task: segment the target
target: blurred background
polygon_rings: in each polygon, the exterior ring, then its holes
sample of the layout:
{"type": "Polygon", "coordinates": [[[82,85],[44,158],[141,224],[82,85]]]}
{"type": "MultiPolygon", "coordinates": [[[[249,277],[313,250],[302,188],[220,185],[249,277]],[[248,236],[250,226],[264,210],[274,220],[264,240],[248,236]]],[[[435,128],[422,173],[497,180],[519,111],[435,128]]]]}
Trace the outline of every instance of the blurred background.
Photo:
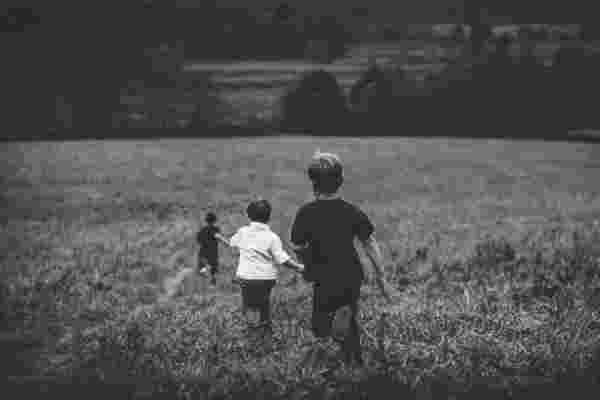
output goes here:
{"type": "Polygon", "coordinates": [[[561,136],[572,130],[593,128],[597,125],[592,98],[597,93],[598,40],[600,29],[587,10],[559,3],[467,0],[390,2],[384,1],[304,1],[258,0],[250,3],[238,0],[128,0],[117,3],[65,0],[42,2],[8,0],[2,3],[3,50],[4,137],[50,137],[65,128],[83,128],[68,135],[119,135],[105,129],[133,127],[193,128],[185,135],[200,136],[227,134],[215,127],[235,127],[264,132],[295,132],[363,135],[366,128],[385,119],[394,127],[378,134],[397,135],[409,129],[417,135],[468,135],[561,136]],[[434,127],[426,116],[433,113],[439,116],[434,127]],[[476,116],[490,117],[484,126],[476,116]],[[319,123],[312,117],[316,111],[320,114],[319,123]]]}

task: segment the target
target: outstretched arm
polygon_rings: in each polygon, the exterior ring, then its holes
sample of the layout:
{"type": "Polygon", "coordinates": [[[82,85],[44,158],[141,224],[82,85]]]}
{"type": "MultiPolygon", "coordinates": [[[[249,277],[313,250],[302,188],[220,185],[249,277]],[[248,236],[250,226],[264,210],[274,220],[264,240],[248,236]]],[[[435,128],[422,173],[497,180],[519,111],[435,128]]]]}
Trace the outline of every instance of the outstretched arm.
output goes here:
{"type": "Polygon", "coordinates": [[[283,248],[283,244],[280,238],[278,236],[273,242],[270,250],[272,255],[277,263],[287,268],[300,272],[304,271],[304,265],[298,262],[291,258],[288,254],[283,248]]]}
{"type": "Polygon", "coordinates": [[[296,256],[299,261],[304,264],[308,262],[309,262],[309,257],[307,257],[308,249],[308,244],[302,245],[298,245],[291,243],[290,242],[289,247],[296,256]]]}
{"type": "Polygon", "coordinates": [[[220,241],[223,244],[228,247],[231,247],[230,240],[228,239],[224,236],[219,233],[215,233],[214,235],[216,239],[220,241]]]}
{"type": "Polygon", "coordinates": [[[304,270],[304,265],[300,263],[299,263],[294,260],[290,258],[289,260],[285,261],[282,265],[298,272],[303,272],[304,270]]]}
{"type": "Polygon", "coordinates": [[[391,300],[391,289],[389,285],[385,279],[383,269],[383,259],[381,251],[377,242],[373,234],[368,239],[360,242],[362,244],[363,248],[373,267],[375,274],[376,281],[382,293],[387,300],[391,300]]]}

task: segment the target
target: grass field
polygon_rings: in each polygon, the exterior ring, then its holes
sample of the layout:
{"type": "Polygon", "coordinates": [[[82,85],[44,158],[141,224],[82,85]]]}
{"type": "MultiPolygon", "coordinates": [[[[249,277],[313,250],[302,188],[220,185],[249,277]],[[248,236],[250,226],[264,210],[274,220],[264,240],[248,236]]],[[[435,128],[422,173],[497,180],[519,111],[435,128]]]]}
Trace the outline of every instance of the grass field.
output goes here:
{"type": "Polygon", "coordinates": [[[551,380],[560,372],[587,369],[598,346],[600,324],[589,295],[599,280],[577,276],[598,270],[600,229],[592,223],[600,217],[600,146],[591,144],[525,141],[388,138],[361,139],[284,137],[251,139],[4,143],[0,149],[1,180],[3,307],[11,330],[46,333],[42,353],[36,352],[27,374],[76,374],[81,370],[103,375],[105,380],[162,375],[210,396],[268,392],[285,397],[304,398],[325,387],[338,397],[356,390],[377,391],[376,377],[386,384],[418,386],[428,379],[446,379],[448,387],[468,386],[476,376],[506,383],[528,375],[551,380]],[[324,373],[319,368],[300,364],[309,329],[310,287],[286,271],[274,293],[275,344],[272,353],[256,353],[248,348],[238,313],[239,292],[231,281],[235,259],[223,249],[223,270],[216,289],[198,278],[186,283],[183,294],[164,304],[158,304],[164,280],[194,262],[193,236],[206,210],[217,211],[221,228],[229,235],[247,221],[243,214],[248,201],[259,195],[273,202],[272,228],[285,239],[297,208],[312,197],[304,168],[316,148],[338,152],[346,165],[344,196],[364,209],[373,220],[384,251],[387,278],[403,291],[401,303],[386,309],[372,285],[365,286],[362,315],[367,376],[340,368],[324,373]],[[550,277],[564,267],[578,277],[560,285],[566,304],[551,296],[531,295],[528,304],[514,299],[531,289],[541,270],[550,277]],[[429,251],[425,261],[410,263],[417,249],[426,247],[429,251]],[[517,272],[508,279],[511,264],[517,272]]]}

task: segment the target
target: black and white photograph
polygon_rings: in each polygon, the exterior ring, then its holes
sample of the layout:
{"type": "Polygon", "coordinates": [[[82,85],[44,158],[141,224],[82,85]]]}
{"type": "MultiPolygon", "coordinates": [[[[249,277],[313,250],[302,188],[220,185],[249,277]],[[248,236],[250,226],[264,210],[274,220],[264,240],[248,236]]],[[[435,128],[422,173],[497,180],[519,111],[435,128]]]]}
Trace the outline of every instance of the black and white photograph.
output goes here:
{"type": "Polygon", "coordinates": [[[600,24],[591,3],[500,0],[4,0],[0,6],[0,247],[0,391],[13,399],[96,398],[115,400],[377,400],[382,399],[461,400],[597,399],[600,395],[600,24]]]}

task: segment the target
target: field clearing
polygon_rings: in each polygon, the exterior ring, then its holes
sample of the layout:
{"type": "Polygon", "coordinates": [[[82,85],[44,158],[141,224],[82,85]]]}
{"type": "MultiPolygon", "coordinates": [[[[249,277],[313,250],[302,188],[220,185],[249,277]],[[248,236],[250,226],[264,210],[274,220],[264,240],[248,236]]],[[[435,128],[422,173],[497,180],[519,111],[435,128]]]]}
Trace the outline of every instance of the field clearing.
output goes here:
{"type": "MultiPolygon", "coordinates": [[[[600,168],[598,144],[454,140],[394,139],[325,139],[287,138],[282,139],[121,141],[105,142],[5,144],[2,149],[2,218],[8,226],[16,227],[17,231],[35,229],[35,240],[51,247],[59,240],[58,248],[68,246],[73,234],[89,245],[112,243],[121,231],[133,244],[153,239],[155,226],[165,217],[181,235],[167,252],[190,245],[191,234],[201,219],[202,210],[210,208],[219,213],[224,232],[231,233],[244,221],[243,210],[250,197],[260,195],[272,201],[274,208],[272,227],[285,238],[295,211],[310,195],[310,187],[303,169],[315,148],[337,150],[347,164],[345,196],[365,208],[378,228],[378,235],[388,256],[407,257],[410,249],[432,242],[434,232],[440,233],[447,256],[456,257],[471,250],[474,243],[487,233],[522,234],[528,228],[561,214],[585,221],[600,218],[600,187],[594,184],[600,168]],[[64,226],[66,243],[60,243],[60,237],[47,236],[57,224],[64,226]],[[188,210],[185,216],[176,209],[188,210]]],[[[165,259],[149,255],[149,261],[160,265],[165,259]]]]}
{"type": "MultiPolygon", "coordinates": [[[[50,218],[86,219],[94,209],[100,215],[111,209],[116,215],[132,201],[161,204],[176,203],[194,211],[186,223],[195,225],[204,207],[213,208],[219,214],[225,231],[231,234],[243,217],[244,205],[251,196],[262,195],[274,204],[273,228],[285,237],[295,211],[303,201],[310,197],[310,186],[305,177],[304,166],[316,148],[336,150],[347,164],[345,196],[368,210],[378,227],[379,236],[387,248],[400,241],[425,241],[435,231],[443,231],[447,240],[464,249],[485,232],[522,230],[528,223],[562,214],[581,220],[600,218],[600,185],[598,181],[600,148],[597,144],[523,141],[439,139],[351,139],[291,137],[280,139],[122,141],[6,144],[2,146],[3,218],[25,224],[50,218]]],[[[108,224],[120,224],[119,218],[104,217],[108,224]]]]}
{"type": "Polygon", "coordinates": [[[489,378],[504,381],[537,374],[545,380],[563,365],[587,365],[600,333],[599,317],[584,306],[585,281],[564,285],[571,302],[556,311],[549,311],[549,300],[537,299],[526,307],[513,299],[530,283],[494,273],[496,247],[481,255],[480,242],[498,237],[508,241],[520,259],[527,256],[523,273],[541,268],[534,259],[550,257],[545,266],[551,273],[560,260],[598,270],[600,230],[596,224],[588,242],[578,245],[575,224],[591,225],[600,217],[600,144],[460,139],[280,137],[276,138],[135,140],[17,143],[1,145],[1,271],[5,281],[24,291],[72,280],[49,306],[48,316],[37,310],[23,322],[29,329],[41,319],[53,327],[46,352],[35,362],[38,373],[71,374],[90,369],[108,374],[102,379],[121,379],[128,373],[155,375],[137,367],[106,367],[133,354],[134,362],[149,368],[147,357],[157,354],[156,364],[174,378],[205,389],[207,381],[224,391],[261,390],[261,382],[278,385],[282,397],[330,382],[343,392],[351,382],[370,382],[343,369],[324,377],[318,368],[301,366],[310,318],[309,286],[286,270],[273,292],[274,351],[262,354],[245,335],[239,317],[239,289],[231,280],[236,262],[227,250],[222,251],[222,268],[216,288],[201,278],[190,278],[171,302],[161,303],[165,282],[194,263],[194,236],[207,210],[216,211],[221,228],[228,236],[247,221],[243,213],[249,200],[259,195],[273,204],[271,227],[286,240],[297,207],[313,197],[304,168],[316,148],[338,152],[345,164],[344,197],[362,207],[372,219],[384,252],[386,275],[396,284],[408,279],[398,303],[385,309],[373,285],[366,284],[361,315],[368,372],[374,376],[385,367],[411,384],[455,369],[454,387],[472,375],[474,353],[479,353],[489,378]],[[455,268],[468,270],[473,259],[483,275],[463,282],[452,276],[455,268]],[[421,247],[429,250],[426,262],[414,266],[410,260],[421,247]],[[388,324],[386,337],[380,335],[380,323],[388,324]],[[393,315],[386,323],[381,314],[388,309],[393,315]],[[142,334],[143,345],[128,342],[142,334]],[[499,356],[509,368],[493,364],[499,356]],[[444,265],[440,282],[439,262],[444,265]],[[535,370],[543,361],[546,369],[535,370]]]}

